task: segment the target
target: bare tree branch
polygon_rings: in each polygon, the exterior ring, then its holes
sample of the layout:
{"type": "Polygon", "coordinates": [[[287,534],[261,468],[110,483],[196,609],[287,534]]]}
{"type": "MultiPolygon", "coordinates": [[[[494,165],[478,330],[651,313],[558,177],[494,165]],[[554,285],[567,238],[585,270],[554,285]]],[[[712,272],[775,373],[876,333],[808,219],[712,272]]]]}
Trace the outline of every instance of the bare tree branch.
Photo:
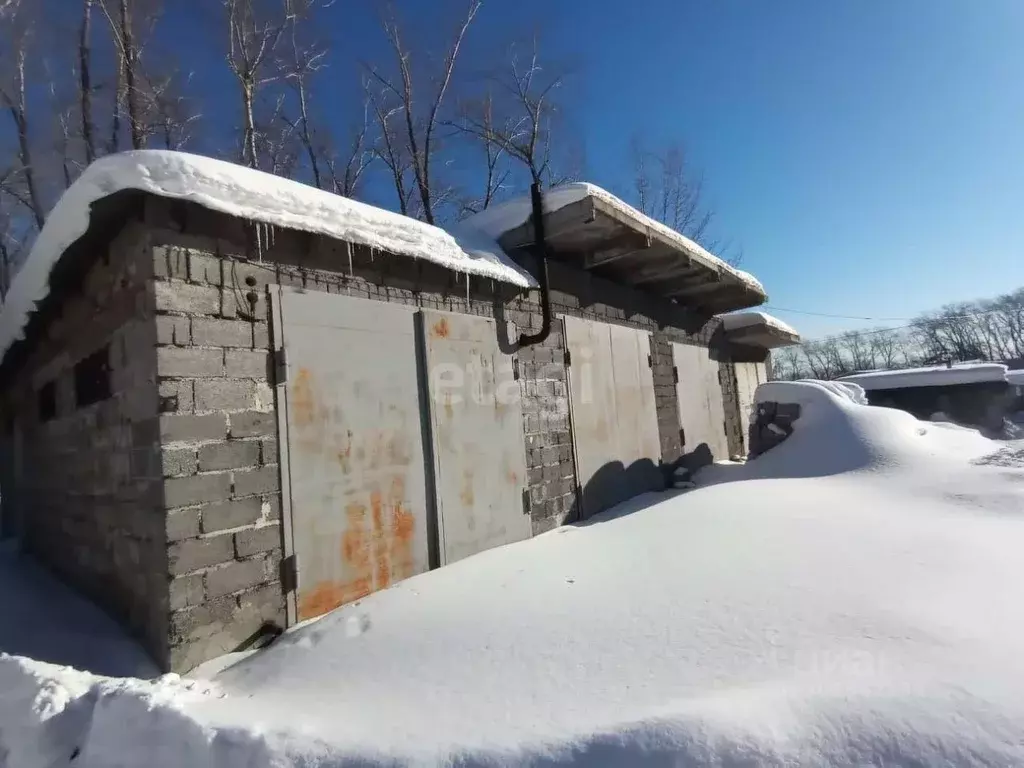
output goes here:
{"type": "MultiPolygon", "coordinates": [[[[435,209],[439,198],[446,194],[433,187],[432,164],[436,151],[435,135],[440,119],[440,112],[451,84],[456,63],[465,37],[481,5],[481,0],[470,0],[467,9],[445,54],[441,70],[424,115],[420,116],[417,109],[417,91],[424,90],[421,83],[418,88],[411,67],[411,50],[404,40],[394,6],[389,3],[382,19],[382,26],[396,63],[398,74],[397,81],[386,77],[376,67],[367,67],[368,72],[381,86],[380,92],[374,95],[375,111],[386,143],[396,145],[399,140],[404,146],[401,153],[407,160],[413,176],[421,214],[428,223],[435,223],[435,209]],[[397,132],[391,122],[396,113],[402,117],[403,130],[397,132]]],[[[386,147],[384,152],[393,159],[390,165],[387,157],[382,158],[392,171],[402,212],[407,212],[410,206],[404,187],[404,161],[402,173],[396,173],[397,146],[386,147]]]]}

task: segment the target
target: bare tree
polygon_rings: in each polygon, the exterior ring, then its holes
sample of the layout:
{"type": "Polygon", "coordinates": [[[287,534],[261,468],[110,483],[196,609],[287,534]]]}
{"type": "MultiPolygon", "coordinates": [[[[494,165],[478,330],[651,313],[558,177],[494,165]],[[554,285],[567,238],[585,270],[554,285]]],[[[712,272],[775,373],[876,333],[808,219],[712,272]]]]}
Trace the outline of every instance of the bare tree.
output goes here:
{"type": "Polygon", "coordinates": [[[868,333],[867,339],[871,347],[873,357],[879,367],[889,370],[899,367],[899,360],[901,352],[901,343],[900,336],[897,331],[889,329],[877,329],[868,333]]]}
{"type": "Polygon", "coordinates": [[[631,153],[633,165],[633,189],[639,210],[675,230],[711,249],[722,244],[711,244],[706,242],[709,227],[714,213],[704,205],[703,179],[693,174],[687,162],[683,146],[677,142],[657,151],[646,150],[640,137],[635,135],[631,140],[631,153]]]}
{"type": "Polygon", "coordinates": [[[193,77],[191,73],[183,77],[177,72],[160,75],[146,74],[145,87],[141,96],[143,102],[145,118],[145,144],[153,142],[164,149],[179,150],[189,143],[193,126],[201,117],[186,94],[188,85],[193,77]]]}
{"type": "Polygon", "coordinates": [[[358,191],[362,177],[374,156],[369,131],[369,113],[372,105],[368,99],[363,106],[361,123],[353,129],[343,154],[339,156],[337,152],[327,148],[322,151],[324,164],[331,181],[331,189],[334,193],[353,198],[358,191]]]}
{"type": "Polygon", "coordinates": [[[456,125],[481,141],[488,150],[489,186],[501,152],[520,162],[529,173],[531,182],[540,186],[552,186],[564,180],[552,174],[552,127],[558,109],[552,95],[563,83],[564,77],[560,72],[547,70],[540,62],[538,42],[534,40],[530,54],[524,59],[520,57],[516,46],[510,48],[507,69],[492,78],[493,88],[504,97],[501,101],[501,118],[495,118],[495,104],[489,92],[483,99],[464,103],[460,111],[460,119],[456,125]]]}
{"type": "Polygon", "coordinates": [[[0,103],[7,112],[13,124],[17,145],[16,153],[17,167],[10,180],[5,186],[6,193],[16,199],[31,216],[37,229],[41,229],[44,222],[46,210],[42,195],[39,171],[34,162],[27,96],[26,63],[33,31],[33,24],[20,0],[9,0],[2,17],[6,58],[0,61],[0,72],[6,73],[0,80],[0,103]]]}
{"type": "Polygon", "coordinates": [[[399,210],[403,215],[410,215],[414,188],[409,176],[412,172],[412,161],[407,144],[404,140],[397,125],[401,119],[401,107],[388,105],[387,94],[368,79],[364,81],[365,97],[373,115],[378,135],[378,139],[373,150],[374,154],[383,164],[387,168],[396,193],[399,210]]]}
{"type": "MultiPolygon", "coordinates": [[[[107,19],[118,60],[116,90],[116,106],[112,126],[110,151],[116,151],[120,141],[120,116],[122,109],[127,116],[130,145],[134,150],[144,147],[146,132],[140,98],[140,88],[142,77],[140,61],[141,57],[141,46],[136,26],[143,21],[137,11],[135,0],[101,0],[99,6],[107,19]]],[[[83,39],[87,40],[85,27],[88,17],[83,18],[83,39]]],[[[156,12],[148,15],[146,20],[152,22],[156,12]]]]}
{"type": "Polygon", "coordinates": [[[320,165],[320,154],[310,119],[310,79],[324,67],[327,50],[324,46],[306,39],[305,29],[315,20],[315,12],[325,5],[318,0],[284,0],[287,20],[287,40],[286,55],[281,66],[286,81],[294,92],[297,104],[297,118],[288,121],[304,148],[314,185],[319,188],[323,186],[320,165]]]}
{"type": "Polygon", "coordinates": [[[827,338],[822,340],[803,343],[802,349],[810,372],[814,378],[824,380],[831,380],[842,374],[845,368],[839,348],[834,338],[827,338]]]}
{"type": "Polygon", "coordinates": [[[274,53],[287,25],[287,18],[268,12],[259,0],[223,0],[227,18],[228,34],[228,64],[237,81],[241,101],[243,126],[239,156],[240,161],[252,168],[260,167],[258,130],[256,120],[256,99],[263,88],[279,79],[279,73],[269,69],[274,53]]]}
{"type": "Polygon", "coordinates": [[[413,76],[412,51],[404,39],[395,8],[389,3],[382,18],[382,26],[397,65],[397,78],[388,77],[376,67],[368,66],[367,70],[380,87],[379,91],[371,91],[374,101],[374,110],[385,144],[382,158],[389,167],[403,213],[410,211],[409,199],[405,187],[405,167],[411,168],[421,216],[429,223],[435,223],[435,210],[440,200],[449,195],[451,190],[442,190],[437,187],[431,168],[437,150],[436,135],[441,119],[441,110],[452,81],[455,66],[465,37],[481,5],[481,0],[470,0],[465,13],[445,54],[440,73],[430,88],[413,76]],[[419,95],[424,89],[429,91],[426,101],[419,95]],[[425,111],[417,107],[422,103],[426,105],[425,111]]]}
{"type": "Polygon", "coordinates": [[[858,331],[848,331],[840,334],[837,341],[840,351],[846,353],[845,362],[853,371],[868,370],[876,367],[873,348],[868,337],[858,331]]]}
{"type": "Polygon", "coordinates": [[[83,0],[82,20],[80,26],[78,52],[79,84],[79,108],[81,123],[81,132],[86,164],[90,164],[96,157],[96,147],[92,113],[92,103],[93,87],[91,73],[91,24],[93,0],[83,0]]]}

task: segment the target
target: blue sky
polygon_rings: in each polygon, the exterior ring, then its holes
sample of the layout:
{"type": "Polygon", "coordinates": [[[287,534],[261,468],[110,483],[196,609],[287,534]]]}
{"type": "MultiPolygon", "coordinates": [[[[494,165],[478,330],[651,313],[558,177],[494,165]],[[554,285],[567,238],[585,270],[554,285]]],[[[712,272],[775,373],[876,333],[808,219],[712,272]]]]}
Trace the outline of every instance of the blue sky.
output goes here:
{"type": "MultiPolygon", "coordinates": [[[[1019,0],[831,0],[637,0],[626,5],[618,0],[520,0],[514,3],[484,0],[467,57],[505,43],[517,32],[540,28],[546,49],[579,73],[566,92],[573,126],[586,144],[587,178],[617,192],[629,185],[629,139],[638,130],[652,143],[681,139],[704,176],[720,232],[744,246],[745,266],[767,285],[771,305],[814,312],[899,319],[951,302],[995,295],[1024,285],[1024,50],[1024,3],[1019,0]]],[[[367,2],[338,2],[331,36],[337,57],[372,59],[385,54],[367,2]]],[[[447,34],[436,22],[462,3],[422,0],[406,17],[418,34],[447,34]]],[[[851,327],[896,324],[777,313],[811,338],[851,327]]]]}

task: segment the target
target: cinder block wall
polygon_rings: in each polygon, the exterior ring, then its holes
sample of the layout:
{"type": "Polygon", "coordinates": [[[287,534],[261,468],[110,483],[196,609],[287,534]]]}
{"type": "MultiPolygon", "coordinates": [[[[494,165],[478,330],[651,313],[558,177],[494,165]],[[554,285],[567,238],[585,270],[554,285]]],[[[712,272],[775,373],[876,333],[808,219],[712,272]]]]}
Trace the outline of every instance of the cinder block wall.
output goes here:
{"type": "Polygon", "coordinates": [[[144,227],[132,221],[96,254],[81,284],[61,301],[61,308],[3,393],[6,403],[24,437],[23,472],[19,489],[20,532],[30,553],[121,621],[158,657],[166,646],[167,611],[165,521],[157,423],[158,403],[151,248],[144,227]],[[110,397],[88,405],[76,402],[75,367],[82,359],[108,348],[110,397]],[[52,418],[41,418],[41,389],[52,383],[55,409],[52,418]]]}
{"type": "MultiPolygon", "coordinates": [[[[28,535],[33,550],[135,631],[160,664],[183,671],[204,660],[247,644],[267,622],[284,624],[285,603],[280,578],[282,548],[280,487],[267,286],[275,284],[490,317],[502,328],[511,320],[519,332],[540,330],[540,295],[480,278],[466,278],[425,262],[352,248],[333,240],[280,230],[257,250],[251,224],[189,204],[146,196],[142,221],[130,223],[110,247],[108,260],[97,259],[77,298],[72,297],[21,375],[16,401],[28,408],[42,379],[51,375],[60,383],[57,419],[28,428],[29,459],[39,470],[29,481],[33,518],[28,535]],[[68,372],[77,360],[110,342],[114,397],[83,410],[68,404],[68,372]],[[53,468],[63,466],[68,476],[52,483],[53,468]]],[[[542,532],[576,518],[576,490],[562,328],[558,319],[545,343],[518,351],[533,531],[542,532]]],[[[672,366],[671,341],[715,347],[714,321],[693,333],[693,318],[682,308],[559,263],[550,264],[553,312],[643,329],[653,334],[652,355],[662,459],[672,462],[682,451],[672,366]]]]}

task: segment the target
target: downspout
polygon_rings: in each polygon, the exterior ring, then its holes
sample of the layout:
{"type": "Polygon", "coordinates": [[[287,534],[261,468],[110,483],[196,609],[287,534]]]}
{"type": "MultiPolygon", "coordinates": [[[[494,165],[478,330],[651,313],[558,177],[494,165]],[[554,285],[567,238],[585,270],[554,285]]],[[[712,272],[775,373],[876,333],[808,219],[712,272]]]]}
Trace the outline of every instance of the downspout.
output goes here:
{"type": "Polygon", "coordinates": [[[547,339],[551,331],[552,323],[548,271],[547,249],[543,215],[543,202],[539,183],[534,181],[531,186],[531,198],[535,240],[535,250],[540,263],[540,273],[538,278],[541,301],[542,322],[540,331],[535,334],[520,334],[517,347],[522,348],[542,343],[547,339]]]}

